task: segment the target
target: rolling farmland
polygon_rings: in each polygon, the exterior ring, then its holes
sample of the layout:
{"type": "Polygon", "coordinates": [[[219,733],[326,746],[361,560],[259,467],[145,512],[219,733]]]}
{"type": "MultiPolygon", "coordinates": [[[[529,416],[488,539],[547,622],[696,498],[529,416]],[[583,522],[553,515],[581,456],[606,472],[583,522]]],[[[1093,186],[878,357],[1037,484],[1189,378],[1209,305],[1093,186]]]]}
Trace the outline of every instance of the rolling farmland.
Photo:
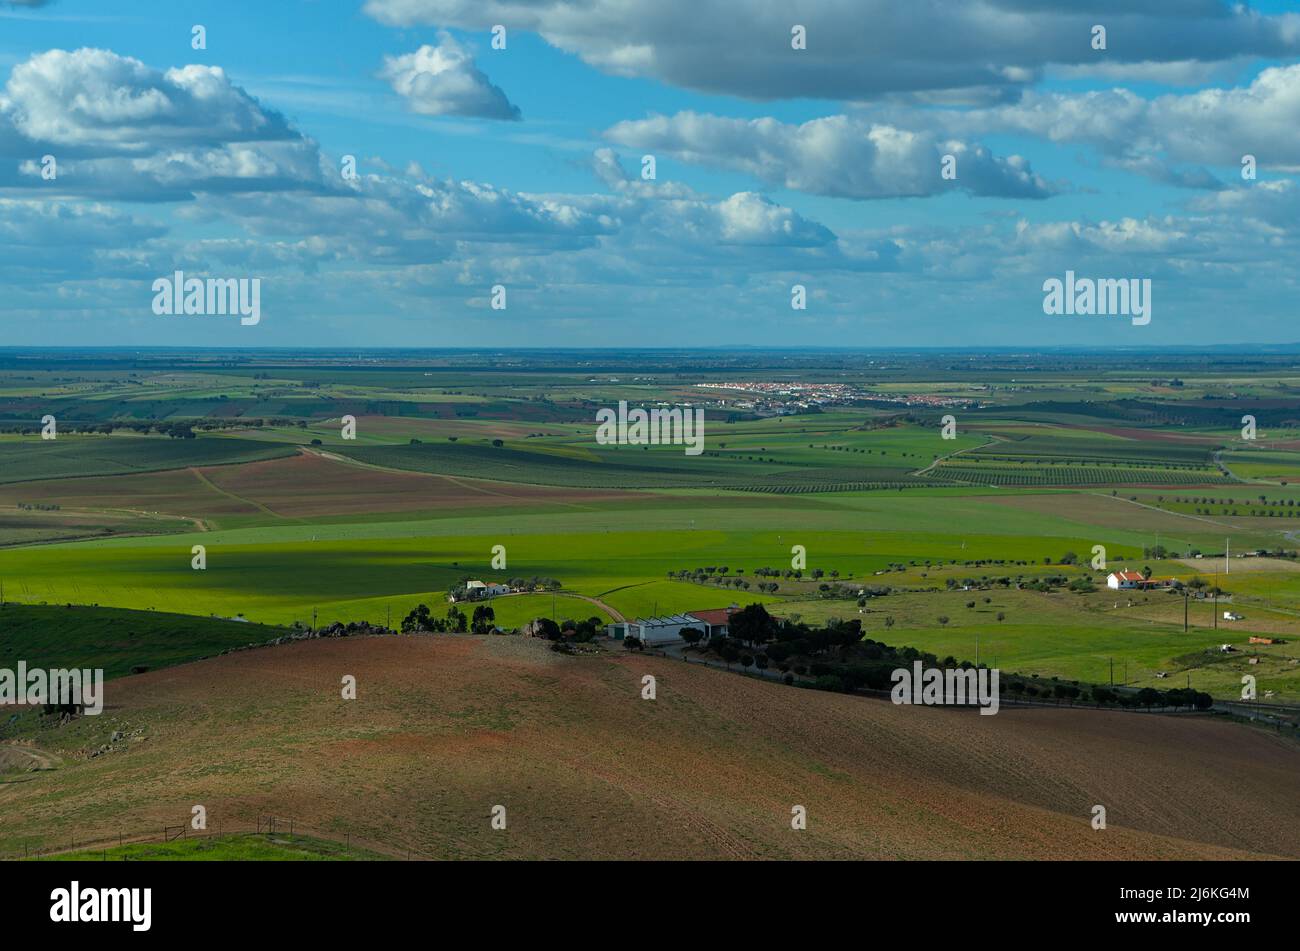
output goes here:
{"type": "MultiPolygon", "coordinates": [[[[25,713],[0,734],[18,745],[0,770],[54,763],[1,794],[21,824],[49,803],[52,827],[91,815],[104,829],[170,821],[171,797],[208,796],[219,819],[208,845],[121,847],[154,858],[276,857],[243,836],[259,812],[293,811],[322,843],[316,857],[341,858],[331,840],[350,831],[379,855],[500,858],[541,856],[986,857],[1290,855],[1297,847],[1274,830],[1207,834],[1198,816],[1211,805],[1183,791],[1178,812],[1142,805],[1148,790],[1188,770],[1232,770],[1219,730],[1282,750],[1233,808],[1284,814],[1296,804],[1265,788],[1288,775],[1295,745],[1228,722],[1155,717],[1160,759],[1131,735],[1137,713],[1006,709],[987,738],[1005,759],[997,769],[962,752],[941,710],[914,719],[877,700],[762,682],[670,658],[630,657],[613,641],[571,658],[511,632],[541,618],[577,624],[758,604],[786,623],[828,630],[855,621],[866,641],[993,665],[1047,691],[1091,684],[1163,691],[1177,685],[1231,700],[1248,674],[1271,703],[1300,703],[1300,569],[1294,527],[1300,488],[1283,478],[1300,455],[1275,433],[1264,448],[1208,426],[1218,409],[1192,405],[1215,386],[1156,398],[1140,380],[1084,379],[1064,372],[1025,390],[978,390],[931,367],[881,383],[859,402],[778,413],[710,402],[702,454],[677,446],[599,445],[593,411],[605,399],[664,403],[701,397],[680,375],[615,383],[559,366],[530,378],[470,366],[432,370],[395,366],[341,374],[309,362],[261,369],[175,366],[42,377],[37,389],[68,429],[42,441],[31,414],[32,387],[0,384],[0,486],[0,651],[6,659],[104,668],[111,687],[105,720],[52,727],[25,713]],[[216,655],[337,621],[396,628],[421,603],[443,618],[449,591],[468,580],[544,579],[553,587],[492,597],[492,634],[323,639],[216,655]],[[1108,844],[1073,836],[1088,771],[1051,753],[1067,738],[1086,749],[1119,743],[1112,767],[1135,777],[1108,844]],[[699,792],[684,796],[676,773],[627,773],[628,733],[646,729],[617,686],[651,664],[667,686],[649,754],[677,758],[699,792]],[[578,804],[596,825],[580,836],[562,830],[558,812],[526,812],[508,850],[467,826],[482,796],[524,797],[530,787],[578,804]],[[719,790],[758,783],[787,798],[807,788],[844,829],[790,844],[766,832],[780,803],[757,797],[711,806],[719,790]],[[256,704],[274,676],[295,684],[276,704],[288,758],[271,766],[257,758],[256,704]],[[1186,630],[1181,595],[1107,590],[1105,574],[1120,567],[1191,585],[1186,630]],[[338,681],[340,663],[361,677],[359,714],[323,707],[313,684],[338,681]],[[935,758],[898,753],[910,744],[966,762],[967,777],[937,771],[935,758]],[[942,434],[947,407],[887,401],[898,394],[955,400],[953,439],[942,434]],[[1012,838],[989,831],[990,816],[1012,817],[1040,833],[1012,838]],[[183,763],[221,749],[227,767],[190,777],[183,763]],[[684,808],[702,818],[672,837],[651,833],[684,808]],[[131,739],[92,759],[111,723],[131,739]],[[489,791],[504,767],[523,785],[489,791]],[[197,736],[188,721],[200,709],[213,735],[197,736]],[[951,830],[947,846],[917,828],[951,830]],[[114,430],[78,433],[74,419],[114,430]]],[[[40,839],[0,830],[0,849],[40,839]]]]}

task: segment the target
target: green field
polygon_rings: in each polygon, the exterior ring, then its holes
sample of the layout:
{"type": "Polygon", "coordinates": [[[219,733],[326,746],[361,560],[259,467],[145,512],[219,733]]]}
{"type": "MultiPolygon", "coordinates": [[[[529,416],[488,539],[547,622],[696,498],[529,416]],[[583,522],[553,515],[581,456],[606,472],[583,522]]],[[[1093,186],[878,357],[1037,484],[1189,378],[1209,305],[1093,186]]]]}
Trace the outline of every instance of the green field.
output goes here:
{"type": "Polygon", "coordinates": [[[129,674],[133,667],[159,668],[212,656],[228,648],[267,641],[287,633],[284,629],[211,617],[75,605],[35,605],[8,602],[0,607],[0,664],[11,668],[20,659],[34,666],[102,669],[108,678],[129,674]]]}
{"type": "Polygon", "coordinates": [[[1183,598],[1161,593],[1143,594],[1131,609],[1114,591],[1083,595],[1068,592],[1048,593],[993,588],[988,590],[896,595],[872,600],[861,614],[855,604],[816,602],[788,602],[779,609],[807,620],[861,619],[866,637],[961,659],[966,659],[1041,678],[1166,689],[1188,685],[1223,698],[1239,695],[1241,674],[1256,675],[1261,693],[1272,689],[1275,701],[1300,702],[1300,650],[1300,639],[1269,646],[1249,645],[1250,634],[1264,633],[1260,625],[1267,615],[1256,608],[1237,604],[1249,620],[1243,625],[1213,627],[1213,607],[1202,601],[1191,606],[1189,631],[1182,631],[1183,598]],[[1215,649],[1226,642],[1239,649],[1236,655],[1222,655],[1215,649]],[[1261,660],[1257,665],[1248,662],[1253,655],[1261,660]]]}

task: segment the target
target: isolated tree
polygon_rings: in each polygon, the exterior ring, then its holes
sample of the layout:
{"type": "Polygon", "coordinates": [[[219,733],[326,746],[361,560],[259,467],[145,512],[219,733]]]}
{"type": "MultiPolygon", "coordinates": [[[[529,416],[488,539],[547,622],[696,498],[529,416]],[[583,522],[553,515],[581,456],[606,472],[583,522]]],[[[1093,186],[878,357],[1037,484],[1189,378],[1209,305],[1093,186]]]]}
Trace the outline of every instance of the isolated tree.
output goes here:
{"type": "Polygon", "coordinates": [[[942,625],[947,625],[949,622],[949,617],[945,615],[942,615],[937,618],[938,622],[942,625]]]}
{"type": "Polygon", "coordinates": [[[703,638],[704,634],[701,630],[691,627],[686,627],[679,634],[687,644],[693,646],[699,643],[703,638]]]}
{"type": "Polygon", "coordinates": [[[427,632],[433,629],[430,617],[430,610],[425,604],[420,604],[401,621],[401,632],[406,634],[427,632]]]}
{"type": "Polygon", "coordinates": [[[495,616],[493,608],[488,605],[477,605],[473,611],[472,629],[475,634],[483,634],[490,633],[494,626],[495,616]]]}

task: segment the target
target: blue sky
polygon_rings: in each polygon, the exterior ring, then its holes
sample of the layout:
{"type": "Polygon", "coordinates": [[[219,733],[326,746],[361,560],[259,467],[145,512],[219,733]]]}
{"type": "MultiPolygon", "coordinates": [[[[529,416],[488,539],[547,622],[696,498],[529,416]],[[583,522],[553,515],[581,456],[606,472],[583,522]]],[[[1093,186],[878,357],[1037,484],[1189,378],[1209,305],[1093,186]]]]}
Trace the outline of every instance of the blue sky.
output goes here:
{"type": "Polygon", "coordinates": [[[0,328],[8,345],[258,346],[1059,345],[1143,346],[1293,342],[1300,188],[1300,16],[1282,2],[1232,8],[1218,0],[1049,0],[800,2],[388,0],[185,3],[0,0],[0,328]],[[152,282],[180,269],[188,276],[260,279],[262,318],[254,327],[224,316],[154,314],[152,282]],[[1043,314],[1043,282],[1068,271],[1098,279],[1151,279],[1153,320],[1043,314]],[[807,27],[807,49],[791,49],[792,25],[807,27]],[[790,308],[794,284],[807,288],[807,309],[790,308]],[[488,306],[493,285],[506,287],[505,309],[488,306]],[[639,176],[644,154],[656,157],[655,180],[639,176]],[[492,49],[493,25],[506,26],[506,49],[492,49]],[[1242,179],[1241,157],[1256,158],[1257,178],[1242,179]],[[206,28],[206,49],[191,48],[193,25],[206,28]],[[356,156],[357,178],[339,174],[346,155],[356,156]],[[1106,27],[1106,49],[1093,49],[1093,26],[1106,27]],[[954,156],[955,179],[941,176],[942,156],[954,156]]]}

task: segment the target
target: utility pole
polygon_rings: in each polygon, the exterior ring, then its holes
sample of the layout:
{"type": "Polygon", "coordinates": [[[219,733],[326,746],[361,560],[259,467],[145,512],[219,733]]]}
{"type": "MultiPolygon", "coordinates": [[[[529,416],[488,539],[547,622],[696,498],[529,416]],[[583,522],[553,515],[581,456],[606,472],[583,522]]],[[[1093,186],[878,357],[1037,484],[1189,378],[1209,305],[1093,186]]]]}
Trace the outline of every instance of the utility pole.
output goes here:
{"type": "Polygon", "coordinates": [[[1225,574],[1230,573],[1230,539],[1225,537],[1225,574]]]}
{"type": "Polygon", "coordinates": [[[1186,588],[1184,588],[1184,633],[1188,632],[1188,626],[1189,594],[1186,588]]]}
{"type": "Polygon", "coordinates": [[[1114,684],[1114,671],[1113,656],[1109,658],[1109,683],[1112,687],[1114,684]]]}

